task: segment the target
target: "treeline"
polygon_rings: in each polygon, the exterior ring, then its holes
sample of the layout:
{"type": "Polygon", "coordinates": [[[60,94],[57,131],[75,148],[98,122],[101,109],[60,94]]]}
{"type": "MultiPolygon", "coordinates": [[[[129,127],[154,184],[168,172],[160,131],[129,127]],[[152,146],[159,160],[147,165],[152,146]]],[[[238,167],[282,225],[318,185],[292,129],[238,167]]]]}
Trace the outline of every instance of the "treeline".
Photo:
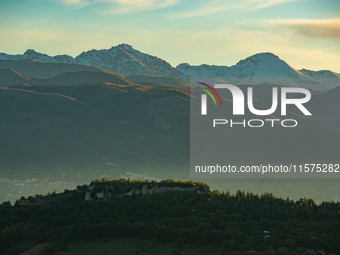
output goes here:
{"type": "MultiPolygon", "coordinates": [[[[131,178],[116,180],[110,180],[103,178],[104,179],[99,179],[91,182],[89,186],[93,187],[93,192],[95,193],[103,191],[110,192],[115,195],[120,194],[126,193],[130,191],[134,188],[135,189],[141,190],[144,185],[147,185],[149,189],[156,186],[159,187],[174,187],[187,188],[195,186],[199,187],[202,192],[203,188],[208,185],[202,182],[182,181],[175,181],[171,179],[165,180],[158,182],[154,180],[151,181],[147,180],[132,180],[131,178]]],[[[80,187],[77,188],[81,189],[80,187]]],[[[83,187],[86,188],[88,187],[83,187]]]]}
{"type": "Polygon", "coordinates": [[[209,192],[181,192],[162,194],[154,194],[148,197],[143,197],[135,195],[129,198],[120,199],[116,197],[106,201],[80,201],[80,197],[85,194],[85,186],[79,186],[78,190],[66,192],[69,197],[68,201],[55,199],[55,204],[46,206],[21,206],[17,203],[14,207],[4,202],[0,207],[0,241],[2,250],[8,249],[8,244],[18,240],[36,240],[40,242],[51,240],[66,242],[77,240],[122,237],[136,237],[148,239],[154,239],[158,242],[171,242],[180,245],[199,245],[210,246],[212,250],[219,251],[222,255],[234,251],[240,254],[277,254],[282,255],[303,254],[309,254],[314,251],[320,254],[340,254],[340,203],[324,202],[317,206],[312,199],[302,199],[295,201],[275,197],[271,194],[256,195],[239,191],[234,195],[217,191],[209,192]]]}

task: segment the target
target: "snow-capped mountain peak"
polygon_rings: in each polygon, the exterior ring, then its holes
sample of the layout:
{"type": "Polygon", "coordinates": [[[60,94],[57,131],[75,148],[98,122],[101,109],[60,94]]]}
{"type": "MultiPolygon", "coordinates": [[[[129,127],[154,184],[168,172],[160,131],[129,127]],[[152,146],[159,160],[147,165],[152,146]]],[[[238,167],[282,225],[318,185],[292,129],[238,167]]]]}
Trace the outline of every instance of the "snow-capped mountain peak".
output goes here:
{"type": "MultiPolygon", "coordinates": [[[[133,49],[133,47],[132,46],[128,44],[122,43],[123,44],[119,44],[119,45],[115,47],[119,48],[128,49],[133,49]]],[[[111,49],[114,48],[115,48],[113,45],[111,49]]]]}
{"type": "Polygon", "coordinates": [[[337,79],[327,80],[327,82],[324,78],[329,78],[333,75],[332,79],[337,77],[330,71],[322,71],[316,72],[305,70],[304,69],[299,71],[295,69],[282,60],[277,55],[267,52],[256,54],[239,61],[236,65],[230,66],[224,66],[206,65],[192,66],[186,63],[180,64],[175,68],[191,78],[209,78],[227,80],[235,83],[242,82],[240,83],[257,84],[263,82],[273,82],[284,85],[302,86],[310,89],[319,90],[327,90],[340,85],[339,82],[340,74],[337,79]]]}
{"type": "Polygon", "coordinates": [[[141,52],[135,49],[131,45],[125,44],[121,44],[112,48],[108,49],[98,50],[92,50],[82,53],[74,59],[75,63],[96,66],[107,70],[111,70],[122,74],[129,75],[139,75],[159,77],[169,77],[181,79],[185,79],[185,76],[174,68],[168,63],[161,59],[141,52]]]}
{"type": "Polygon", "coordinates": [[[15,55],[11,55],[4,53],[0,53],[0,59],[13,60],[28,59],[41,62],[49,62],[54,63],[59,62],[52,57],[45,54],[39,53],[32,49],[27,49],[24,54],[20,55],[21,54],[15,55]]]}
{"type": "Polygon", "coordinates": [[[23,54],[25,55],[29,55],[38,54],[38,52],[37,52],[33,49],[27,49],[25,53],[23,54]]]}
{"type": "Polygon", "coordinates": [[[247,59],[241,60],[235,65],[246,63],[249,61],[253,63],[255,65],[257,65],[262,62],[273,62],[273,58],[279,60],[281,59],[276,55],[272,53],[268,52],[263,52],[265,53],[258,53],[246,58],[247,59]]]}
{"type": "Polygon", "coordinates": [[[28,49],[22,56],[23,59],[28,59],[41,62],[49,62],[56,63],[59,62],[52,57],[45,54],[39,53],[32,49],[28,49]]]}
{"type": "Polygon", "coordinates": [[[248,77],[257,78],[301,78],[305,76],[298,72],[284,61],[277,56],[271,53],[265,52],[267,53],[259,53],[251,56],[243,60],[241,60],[235,65],[230,68],[230,77],[237,78],[250,78],[248,77]]]}
{"type": "Polygon", "coordinates": [[[291,67],[277,56],[271,53],[267,52],[265,53],[259,53],[246,58],[247,59],[240,60],[237,64],[230,67],[226,66],[222,66],[208,65],[204,64],[199,66],[191,66],[188,64],[181,64],[176,67],[176,69],[193,78],[261,78],[267,77],[284,78],[296,78],[301,77],[301,74],[291,67]]]}

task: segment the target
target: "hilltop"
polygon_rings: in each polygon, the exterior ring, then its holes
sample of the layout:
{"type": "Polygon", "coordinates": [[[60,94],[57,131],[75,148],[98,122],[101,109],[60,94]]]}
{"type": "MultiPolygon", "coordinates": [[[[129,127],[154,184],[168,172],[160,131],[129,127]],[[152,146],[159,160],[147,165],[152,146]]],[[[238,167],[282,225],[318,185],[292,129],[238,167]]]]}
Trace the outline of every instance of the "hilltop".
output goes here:
{"type": "MultiPolygon", "coordinates": [[[[305,198],[295,201],[279,198],[267,193],[261,195],[239,191],[232,195],[229,191],[220,193],[217,189],[209,193],[207,184],[168,180],[159,182],[151,181],[134,181],[130,179],[112,180],[103,179],[94,181],[89,185],[77,186],[77,190],[66,190],[60,194],[53,192],[45,196],[39,195],[21,199],[13,206],[6,202],[0,205],[0,251],[9,254],[20,251],[29,245],[43,245],[46,254],[77,254],[85,243],[113,243],[111,248],[120,247],[120,243],[144,242],[143,250],[123,252],[116,251],[116,254],[140,254],[149,250],[157,254],[165,254],[164,249],[172,249],[169,244],[175,245],[178,249],[177,253],[183,250],[206,250],[214,254],[223,254],[282,255],[340,253],[340,223],[340,203],[326,202],[316,206],[314,200],[305,198]],[[151,189],[155,187],[167,187],[170,192],[147,194],[126,194],[131,189],[137,190],[146,186],[151,189]],[[101,197],[88,201],[84,201],[85,194],[90,190],[99,191],[105,190],[113,192],[111,197],[101,197]],[[175,191],[176,187],[188,190],[175,191]],[[130,238],[127,242],[120,238],[130,238]]],[[[90,254],[95,254],[100,250],[92,250],[89,246],[90,254]]]]}
{"type": "Polygon", "coordinates": [[[141,196],[143,197],[155,194],[162,194],[178,192],[199,192],[197,191],[206,192],[210,192],[210,188],[206,183],[187,181],[175,181],[171,179],[160,181],[158,182],[154,180],[151,181],[135,180],[130,179],[132,178],[116,180],[109,180],[106,178],[102,178],[91,182],[90,184],[78,185],[75,190],[71,190],[65,189],[63,193],[57,193],[55,192],[49,193],[45,196],[37,194],[33,196],[32,195],[27,198],[23,196],[18,200],[16,201],[15,206],[23,207],[30,206],[28,207],[37,206],[50,206],[61,202],[66,203],[71,203],[75,201],[82,201],[105,200],[105,201],[116,198],[121,199],[130,198],[136,196],[141,196]]]}

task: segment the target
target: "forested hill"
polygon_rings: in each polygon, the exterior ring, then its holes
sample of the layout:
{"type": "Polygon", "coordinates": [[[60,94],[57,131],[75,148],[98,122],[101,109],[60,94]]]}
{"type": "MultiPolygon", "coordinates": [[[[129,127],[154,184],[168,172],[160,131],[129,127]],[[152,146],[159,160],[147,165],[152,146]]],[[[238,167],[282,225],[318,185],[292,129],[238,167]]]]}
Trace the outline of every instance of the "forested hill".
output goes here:
{"type": "Polygon", "coordinates": [[[111,181],[105,179],[95,181],[88,185],[78,186],[76,190],[65,190],[62,194],[51,193],[45,196],[24,197],[13,206],[8,203],[3,203],[0,207],[0,246],[2,252],[9,252],[19,243],[28,240],[39,243],[51,242],[50,247],[58,250],[61,246],[65,248],[73,241],[124,237],[154,240],[153,245],[158,245],[166,243],[174,243],[181,247],[190,245],[203,246],[209,246],[212,252],[223,254],[308,254],[314,252],[320,254],[340,254],[340,204],[333,202],[324,202],[318,205],[311,199],[302,199],[295,201],[275,197],[267,193],[259,195],[240,191],[232,195],[228,192],[214,191],[210,192],[204,191],[207,184],[190,182],[178,182],[170,180],[160,182],[148,181],[117,180],[111,181]],[[188,188],[197,186],[199,190],[178,192],[156,193],[145,196],[131,192],[131,196],[120,195],[129,192],[132,188],[139,189],[146,185],[150,189],[156,187],[177,187],[188,188]],[[108,198],[84,201],[85,195],[89,188],[99,190],[111,189],[113,195],[108,198]],[[24,205],[20,202],[25,200],[30,201],[24,205]],[[38,200],[46,202],[38,204],[38,200]]]}

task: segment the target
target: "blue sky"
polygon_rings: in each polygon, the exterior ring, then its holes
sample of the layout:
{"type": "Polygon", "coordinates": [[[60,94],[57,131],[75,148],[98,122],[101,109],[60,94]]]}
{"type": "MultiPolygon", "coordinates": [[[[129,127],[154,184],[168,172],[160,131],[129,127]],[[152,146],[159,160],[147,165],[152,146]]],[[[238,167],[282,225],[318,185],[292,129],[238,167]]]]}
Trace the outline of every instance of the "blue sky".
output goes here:
{"type": "Polygon", "coordinates": [[[122,43],[126,43],[143,52],[162,58],[174,66],[184,62],[194,65],[204,64],[226,65],[230,66],[251,55],[261,52],[272,52],[296,69],[304,68],[314,70],[329,69],[340,73],[340,1],[335,0],[181,0],[0,0],[0,52],[12,54],[21,54],[28,48],[50,55],[67,54],[74,57],[84,51],[95,49],[106,49],[122,43]]]}

